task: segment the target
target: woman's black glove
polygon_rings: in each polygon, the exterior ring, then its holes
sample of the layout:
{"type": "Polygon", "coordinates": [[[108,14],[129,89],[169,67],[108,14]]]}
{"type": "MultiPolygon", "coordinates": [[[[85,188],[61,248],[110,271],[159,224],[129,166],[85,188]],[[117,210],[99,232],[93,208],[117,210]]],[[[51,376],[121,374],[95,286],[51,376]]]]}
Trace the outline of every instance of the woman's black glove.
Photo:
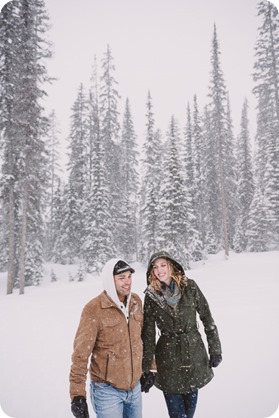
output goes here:
{"type": "Polygon", "coordinates": [[[156,373],[152,372],[148,372],[150,373],[143,372],[143,373],[140,379],[141,387],[141,391],[147,393],[149,392],[150,388],[154,385],[156,376],[156,373]]]}
{"type": "Polygon", "coordinates": [[[209,363],[211,368],[212,367],[214,368],[218,366],[222,361],[222,355],[220,354],[212,354],[211,356],[210,354],[210,358],[209,363]]]}
{"type": "Polygon", "coordinates": [[[71,405],[71,410],[73,414],[76,418],[89,418],[88,406],[87,405],[86,399],[82,396],[77,396],[73,398],[71,405]]]}

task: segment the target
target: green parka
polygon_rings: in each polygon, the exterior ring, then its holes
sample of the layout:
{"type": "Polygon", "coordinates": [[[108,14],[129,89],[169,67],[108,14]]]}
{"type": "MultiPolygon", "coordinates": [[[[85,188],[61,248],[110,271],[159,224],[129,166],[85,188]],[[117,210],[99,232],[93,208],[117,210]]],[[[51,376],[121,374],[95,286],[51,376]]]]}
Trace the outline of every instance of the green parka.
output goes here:
{"type": "MultiPolygon", "coordinates": [[[[162,293],[155,290],[149,285],[145,292],[144,311],[144,322],[142,335],[143,343],[143,371],[149,372],[155,357],[157,371],[155,386],[168,393],[185,393],[204,387],[213,377],[213,371],[209,364],[209,358],[197,324],[197,312],[202,321],[207,339],[209,354],[221,354],[221,346],[217,329],[211,314],[207,301],[195,281],[187,278],[187,285],[182,285],[181,290],[182,294],[175,311],[167,305],[162,293]],[[156,343],[156,325],[159,331],[159,338],[156,343]]],[[[183,268],[165,252],[155,258],[162,257],[168,258],[184,273],[183,268]]],[[[148,275],[155,257],[151,257],[147,274],[148,275]]]]}

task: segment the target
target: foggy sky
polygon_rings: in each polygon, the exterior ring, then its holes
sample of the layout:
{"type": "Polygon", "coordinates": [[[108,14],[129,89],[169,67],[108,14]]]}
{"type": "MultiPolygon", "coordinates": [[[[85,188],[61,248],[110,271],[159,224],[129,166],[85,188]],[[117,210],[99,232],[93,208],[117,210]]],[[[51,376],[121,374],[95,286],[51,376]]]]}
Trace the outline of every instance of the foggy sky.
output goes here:
{"type": "Polygon", "coordinates": [[[69,136],[71,108],[77,96],[78,88],[81,82],[88,88],[95,54],[101,75],[100,63],[109,43],[116,68],[114,76],[118,82],[120,122],[122,125],[122,116],[126,98],[130,100],[131,109],[139,144],[144,141],[146,104],[148,89],[151,93],[156,128],[160,128],[164,134],[167,130],[172,114],[178,119],[181,130],[185,127],[187,104],[193,104],[193,95],[197,94],[200,111],[209,100],[207,96],[211,69],[210,57],[214,23],[216,24],[221,54],[220,58],[225,81],[230,96],[235,135],[239,132],[241,114],[244,98],[248,99],[251,138],[255,135],[256,121],[256,101],[252,91],[254,84],[252,78],[257,29],[261,24],[261,19],[257,17],[256,0],[203,0],[197,1],[181,0],[74,0],[69,1],[45,0],[51,26],[48,36],[53,44],[54,55],[47,63],[49,75],[58,78],[51,86],[47,86],[48,97],[44,102],[49,112],[54,109],[60,122],[61,139],[65,153],[65,138],[69,136]]]}

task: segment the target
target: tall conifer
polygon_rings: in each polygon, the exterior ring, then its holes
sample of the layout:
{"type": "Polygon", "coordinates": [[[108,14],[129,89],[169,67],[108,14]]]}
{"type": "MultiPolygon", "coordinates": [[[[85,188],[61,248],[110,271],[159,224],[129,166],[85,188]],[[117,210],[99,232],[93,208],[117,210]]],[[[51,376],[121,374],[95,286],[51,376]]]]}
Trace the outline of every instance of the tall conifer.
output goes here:
{"type": "Polygon", "coordinates": [[[248,104],[247,99],[245,99],[242,111],[240,132],[237,143],[236,158],[237,156],[237,166],[238,178],[236,199],[238,206],[236,220],[236,230],[234,238],[234,247],[235,251],[240,252],[246,250],[247,246],[247,226],[250,207],[254,194],[254,183],[251,148],[248,124],[248,104]]]}
{"type": "Polygon", "coordinates": [[[140,237],[140,260],[147,263],[149,256],[159,248],[158,236],[160,236],[159,225],[160,199],[159,199],[162,181],[161,174],[162,149],[161,136],[160,132],[155,130],[155,123],[153,109],[152,98],[150,92],[148,92],[146,107],[146,132],[145,141],[143,147],[144,156],[143,159],[143,172],[140,197],[141,198],[140,205],[139,221],[140,237]]]}

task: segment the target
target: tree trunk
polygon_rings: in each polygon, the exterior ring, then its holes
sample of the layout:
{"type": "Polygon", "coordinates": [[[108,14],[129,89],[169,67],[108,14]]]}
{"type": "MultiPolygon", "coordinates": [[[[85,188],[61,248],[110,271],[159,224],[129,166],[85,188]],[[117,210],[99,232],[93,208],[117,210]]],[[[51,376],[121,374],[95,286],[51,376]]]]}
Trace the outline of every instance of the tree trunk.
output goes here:
{"type": "Polygon", "coordinates": [[[13,292],[14,282],[14,276],[15,254],[15,239],[14,235],[15,231],[15,221],[14,194],[14,190],[13,185],[11,185],[9,193],[9,235],[8,262],[8,266],[7,289],[7,294],[11,294],[13,292]]]}
{"type": "Polygon", "coordinates": [[[228,234],[227,221],[227,210],[225,196],[224,172],[224,170],[223,162],[221,152],[220,150],[219,157],[220,161],[219,162],[220,177],[221,195],[222,214],[223,232],[223,238],[224,244],[225,256],[229,256],[228,234]]]}
{"type": "Polygon", "coordinates": [[[21,235],[20,250],[19,275],[19,294],[24,294],[25,280],[25,260],[27,236],[27,212],[28,190],[28,183],[27,178],[25,178],[24,183],[23,195],[22,208],[22,218],[21,235]]]}

